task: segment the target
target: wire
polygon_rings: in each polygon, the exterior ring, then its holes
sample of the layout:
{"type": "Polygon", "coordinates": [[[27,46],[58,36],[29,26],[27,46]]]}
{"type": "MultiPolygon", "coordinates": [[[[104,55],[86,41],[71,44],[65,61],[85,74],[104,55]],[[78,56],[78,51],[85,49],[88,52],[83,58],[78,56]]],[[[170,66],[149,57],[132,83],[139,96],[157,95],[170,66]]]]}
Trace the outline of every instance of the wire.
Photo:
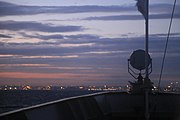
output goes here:
{"type": "Polygon", "coordinates": [[[164,55],[163,56],[161,69],[159,78],[158,87],[158,91],[160,91],[160,85],[162,77],[162,75],[164,67],[165,60],[166,56],[167,50],[169,39],[170,34],[171,30],[172,23],[174,15],[174,13],[176,5],[176,0],[174,2],[172,13],[171,16],[171,20],[170,21],[168,33],[166,41],[166,43],[164,51],[164,55]]]}

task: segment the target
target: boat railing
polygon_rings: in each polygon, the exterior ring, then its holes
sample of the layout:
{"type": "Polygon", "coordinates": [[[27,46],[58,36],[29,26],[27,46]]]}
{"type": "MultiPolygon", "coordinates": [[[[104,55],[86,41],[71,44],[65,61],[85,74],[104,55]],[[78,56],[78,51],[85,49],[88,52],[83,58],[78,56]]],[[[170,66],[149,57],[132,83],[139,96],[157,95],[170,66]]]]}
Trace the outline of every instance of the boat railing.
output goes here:
{"type": "MultiPolygon", "coordinates": [[[[93,94],[80,96],[76,97],[67,98],[46,103],[13,111],[6,113],[0,114],[0,120],[108,120],[125,119],[132,120],[144,119],[144,95],[140,94],[132,94],[125,92],[102,92],[93,94]]],[[[175,120],[175,118],[180,118],[180,95],[173,94],[169,94],[159,94],[157,98],[155,94],[150,94],[149,97],[150,108],[149,110],[151,119],[154,120],[158,119],[163,118],[163,120],[175,120]]]]}

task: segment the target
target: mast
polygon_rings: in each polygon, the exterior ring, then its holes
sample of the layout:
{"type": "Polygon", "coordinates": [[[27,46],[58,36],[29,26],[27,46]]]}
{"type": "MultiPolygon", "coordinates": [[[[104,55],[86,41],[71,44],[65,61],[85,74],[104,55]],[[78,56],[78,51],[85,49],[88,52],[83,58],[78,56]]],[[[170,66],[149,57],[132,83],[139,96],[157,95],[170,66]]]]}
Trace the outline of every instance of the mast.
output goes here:
{"type": "Polygon", "coordinates": [[[149,69],[148,71],[149,67],[148,61],[149,45],[149,0],[146,0],[146,2],[145,6],[146,10],[144,11],[146,11],[145,15],[146,13],[145,22],[145,33],[146,37],[145,44],[145,77],[144,81],[145,89],[145,119],[148,120],[149,120],[150,117],[149,112],[149,89],[151,89],[147,87],[150,81],[149,80],[149,69]]]}
{"type": "Polygon", "coordinates": [[[146,0],[146,9],[147,7],[146,11],[145,26],[145,33],[146,37],[145,46],[145,70],[146,76],[145,76],[148,80],[149,76],[148,64],[148,60],[149,46],[149,0],[146,0]]]}
{"type": "Polygon", "coordinates": [[[135,82],[134,84],[130,83],[135,87],[132,89],[136,88],[137,90],[135,91],[138,91],[139,89],[140,93],[142,89],[143,90],[145,103],[145,116],[146,120],[149,120],[150,116],[149,111],[149,93],[151,92],[152,84],[151,80],[149,79],[149,75],[152,71],[152,66],[151,59],[149,55],[149,23],[149,0],[135,0],[137,1],[136,5],[138,9],[139,13],[140,11],[143,16],[144,16],[145,20],[145,49],[143,55],[141,55],[141,52],[139,51],[135,51],[131,56],[129,60],[128,58],[128,72],[135,78],[133,74],[131,73],[137,74],[129,67],[129,63],[130,63],[132,67],[141,71],[141,64],[143,67],[143,71],[145,68],[145,73],[144,82],[142,83],[142,87],[140,86],[138,86],[138,89],[136,87],[135,86],[135,82]],[[138,57],[140,56],[144,56],[142,57],[138,57]],[[148,66],[151,65],[150,67],[148,66]],[[141,61],[142,60],[144,61],[141,61]],[[142,63],[139,63],[140,62],[142,63]]]}

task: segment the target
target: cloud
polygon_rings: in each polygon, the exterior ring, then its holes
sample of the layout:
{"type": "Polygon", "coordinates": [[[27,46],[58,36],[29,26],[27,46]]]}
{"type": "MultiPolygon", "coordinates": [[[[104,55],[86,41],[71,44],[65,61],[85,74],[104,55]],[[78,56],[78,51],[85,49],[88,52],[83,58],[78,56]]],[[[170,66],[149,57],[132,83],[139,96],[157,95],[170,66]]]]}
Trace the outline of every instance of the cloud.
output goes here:
{"type": "MultiPolygon", "coordinates": [[[[91,39],[91,34],[89,40],[87,35],[78,35],[67,38],[64,43],[62,42],[53,43],[51,47],[47,46],[50,44],[43,43],[33,44],[17,43],[19,44],[11,44],[7,47],[0,47],[0,63],[2,79],[8,78],[9,79],[19,78],[20,79],[30,79],[31,75],[33,79],[44,79],[44,74],[50,75],[49,79],[70,79],[75,80],[77,77],[77,80],[81,79],[86,80],[89,78],[93,80],[103,80],[107,79],[111,81],[114,80],[118,80],[125,76],[128,78],[128,73],[126,72],[127,66],[127,60],[134,49],[144,49],[144,36],[135,37],[119,38],[101,38],[99,37],[91,39]],[[71,47],[59,46],[59,44],[65,44],[69,45],[74,44],[76,40],[73,40],[73,37],[77,38],[77,44],[81,43],[82,46],[71,47]],[[61,76],[55,73],[59,73],[61,74],[66,73],[71,75],[71,73],[79,75],[72,75],[72,77],[61,76]],[[84,45],[83,47],[84,43],[96,43],[90,47],[84,45]],[[101,75],[106,73],[106,76],[101,75]],[[56,75],[56,78],[51,76],[56,75]],[[82,39],[86,37],[85,41],[82,39]],[[40,47],[42,44],[43,47],[40,47]]],[[[180,35],[179,33],[175,33],[171,35],[168,47],[168,52],[166,62],[166,66],[170,70],[164,70],[169,74],[175,74],[171,71],[177,71],[177,76],[180,66],[179,62],[180,54],[179,42],[180,35]]],[[[153,71],[156,75],[158,73],[160,68],[162,55],[164,48],[166,38],[166,34],[154,34],[150,36],[149,43],[151,56],[153,60],[153,66],[153,71]]]]}
{"type": "Polygon", "coordinates": [[[34,73],[20,72],[0,72],[1,79],[2,78],[27,78],[27,79],[29,78],[34,79],[32,78],[37,79],[44,78],[48,79],[47,78],[51,79],[55,79],[58,78],[56,79],[67,78],[71,78],[78,77],[79,75],[67,73],[34,73]]]}
{"type": "MultiPolygon", "coordinates": [[[[150,13],[156,14],[155,13],[157,14],[158,13],[171,13],[173,8],[173,4],[151,4],[149,10],[150,8],[150,13]]],[[[175,14],[176,13],[180,13],[180,5],[178,4],[176,4],[175,14]]]]}
{"type": "Polygon", "coordinates": [[[18,58],[32,59],[65,59],[76,58],[80,57],[77,55],[71,55],[67,56],[21,56],[18,58]]]}
{"type": "Polygon", "coordinates": [[[139,15],[118,15],[114,16],[108,16],[94,17],[89,17],[82,19],[85,20],[106,20],[104,21],[111,20],[139,20],[144,19],[139,15]]]}
{"type": "Polygon", "coordinates": [[[23,32],[18,33],[24,37],[31,38],[37,38],[42,40],[46,40],[57,39],[64,39],[64,36],[60,34],[47,35],[43,35],[39,34],[29,35],[23,32]]]}
{"type": "Polygon", "coordinates": [[[0,38],[12,38],[12,37],[7,35],[1,34],[0,33],[0,38]]]}
{"type": "Polygon", "coordinates": [[[94,40],[99,39],[99,36],[90,34],[82,34],[70,35],[66,35],[56,34],[48,35],[36,34],[30,35],[24,32],[19,32],[19,34],[23,37],[33,38],[37,38],[43,40],[48,40],[53,39],[62,40],[64,39],[65,41],[63,42],[67,41],[72,40],[70,41],[75,41],[77,43],[81,41],[82,42],[81,40],[85,41],[88,40],[88,41],[90,40],[94,40]]]}
{"type": "Polygon", "coordinates": [[[81,53],[81,54],[85,54],[90,55],[91,54],[102,55],[107,54],[105,55],[110,54],[116,54],[127,53],[127,51],[117,51],[119,50],[115,51],[106,51],[100,50],[102,51],[93,51],[81,53]]]}
{"type": "Polygon", "coordinates": [[[77,55],[73,55],[59,56],[46,56],[48,55],[44,56],[43,55],[39,56],[26,56],[20,55],[6,54],[0,54],[0,58],[9,58],[24,59],[65,59],[76,58],[80,57],[77,55]]]}
{"type": "Polygon", "coordinates": [[[79,47],[90,47],[96,44],[94,43],[82,43],[78,44],[60,44],[57,46],[62,47],[68,48],[79,47]]]}
{"type": "MultiPolygon", "coordinates": [[[[132,51],[138,48],[139,49],[144,49],[144,36],[137,37],[109,38],[102,38],[94,35],[89,35],[87,34],[83,35],[71,35],[73,36],[68,35],[62,36],[65,38],[61,40],[57,40],[53,42],[46,41],[37,43],[8,43],[4,47],[5,42],[2,42],[2,46],[0,48],[0,54],[4,54],[8,55],[12,54],[16,55],[33,56],[39,56],[43,55],[48,56],[62,56],[71,55],[88,56],[86,57],[91,56],[95,57],[99,55],[104,56],[108,56],[110,57],[112,55],[117,56],[118,54],[122,56],[122,57],[126,55],[132,51]],[[121,51],[129,51],[127,52],[119,52],[121,51]]],[[[163,48],[166,38],[166,34],[152,34],[154,35],[150,35],[150,42],[151,52],[162,52],[163,48]]],[[[179,42],[180,34],[178,33],[173,33],[170,38],[171,40],[170,45],[175,47],[170,47],[168,50],[172,52],[171,53],[175,52],[176,54],[179,50],[179,48],[180,40],[179,42]]]]}
{"type": "Polygon", "coordinates": [[[76,80],[83,79],[92,78],[96,78],[96,79],[98,78],[99,80],[104,78],[101,77],[105,77],[105,78],[109,76],[108,74],[97,73],[91,74],[90,73],[88,74],[84,73],[86,74],[78,73],[40,73],[24,72],[0,72],[1,79],[2,78],[12,78],[17,79],[15,78],[24,79],[72,79],[76,80]]]}
{"type": "Polygon", "coordinates": [[[65,67],[67,66],[63,67],[65,66],[56,66],[58,65],[54,66],[56,65],[46,64],[0,64],[0,67],[6,67],[7,68],[8,66],[11,70],[14,66],[15,68],[20,67],[24,67],[29,68],[27,67],[32,68],[41,68],[52,69],[67,70],[90,70],[93,68],[86,66],[80,66],[82,67],[78,66],[65,67]]]}
{"type": "Polygon", "coordinates": [[[18,31],[22,30],[33,31],[50,32],[70,32],[77,31],[81,31],[84,29],[80,26],[55,26],[48,24],[44,24],[37,22],[25,22],[21,21],[23,22],[11,21],[1,21],[0,24],[0,30],[7,30],[18,31]]]}
{"type": "MultiPolygon", "coordinates": [[[[151,34],[151,37],[167,37],[167,34],[160,33],[162,34],[158,33],[160,34],[151,34]]],[[[180,33],[171,33],[170,36],[173,37],[180,37],[180,33]]]]}
{"type": "MultiPolygon", "coordinates": [[[[135,5],[119,6],[97,6],[93,5],[79,6],[26,6],[13,4],[5,2],[0,2],[0,16],[17,15],[31,15],[51,13],[54,14],[54,13],[58,14],[65,13],[81,13],[100,12],[115,12],[119,13],[128,12],[134,12],[134,11],[138,12],[136,7],[135,5]]],[[[167,17],[166,14],[171,14],[172,8],[172,4],[151,4],[150,7],[150,13],[154,14],[158,14],[163,17],[162,18],[167,17]]],[[[176,12],[178,19],[179,17],[180,9],[180,5],[176,5],[176,7],[175,14],[176,12]]],[[[121,16],[126,18],[120,18],[122,19],[129,18],[130,16],[121,16]]],[[[152,19],[153,17],[153,16],[157,18],[159,16],[154,16],[153,14],[152,19]]],[[[135,16],[131,16],[133,20],[135,16]]],[[[117,20],[117,17],[116,18],[117,20]]]]}
{"type": "MultiPolygon", "coordinates": [[[[110,21],[115,20],[141,20],[145,19],[141,16],[143,15],[117,15],[115,16],[108,16],[94,17],[89,17],[82,19],[85,20],[102,20],[107,21],[112,20],[110,21]]],[[[171,15],[169,14],[150,14],[150,19],[167,19],[171,18],[171,15]]],[[[174,18],[180,19],[180,14],[176,14],[175,13],[174,18]]]]}
{"type": "MultiPolygon", "coordinates": [[[[47,64],[0,64],[0,67],[49,67],[51,65],[47,64]]],[[[1,54],[0,57],[2,56],[1,54]]]]}
{"type": "MultiPolygon", "coordinates": [[[[86,35],[79,34],[81,35],[67,35],[63,36],[64,39],[51,42],[46,41],[37,43],[8,43],[4,47],[5,42],[2,42],[2,46],[0,48],[0,54],[4,55],[6,56],[0,56],[2,58],[9,58],[7,57],[16,58],[23,58],[36,59],[53,58],[54,60],[60,58],[67,58],[67,56],[71,56],[73,57],[70,58],[75,58],[79,59],[84,58],[98,58],[109,57],[107,58],[116,57],[128,57],[131,52],[132,51],[138,49],[144,49],[144,36],[135,37],[111,38],[103,38],[93,35],[84,34],[86,35]],[[15,55],[19,55],[19,57],[13,56],[15,55]],[[76,55],[78,56],[73,56],[71,55],[76,55]],[[21,56],[26,56],[24,57],[21,56]]],[[[160,57],[162,52],[163,52],[166,38],[166,34],[153,34],[149,36],[150,52],[155,55],[157,52],[156,57],[160,57]]],[[[170,39],[168,50],[169,53],[174,56],[179,56],[180,49],[178,45],[180,44],[179,37],[180,39],[180,34],[178,33],[173,33],[175,34],[171,34],[170,39]]]]}
{"type": "Polygon", "coordinates": [[[0,16],[17,15],[32,15],[46,13],[76,13],[93,12],[122,12],[135,10],[136,9],[131,6],[87,6],[89,5],[83,6],[24,6],[20,5],[12,4],[5,2],[0,2],[0,16]]]}
{"type": "Polygon", "coordinates": [[[69,39],[73,39],[71,40],[75,39],[76,41],[79,40],[90,40],[99,39],[99,36],[90,34],[78,34],[76,35],[66,35],[65,37],[69,39]]]}

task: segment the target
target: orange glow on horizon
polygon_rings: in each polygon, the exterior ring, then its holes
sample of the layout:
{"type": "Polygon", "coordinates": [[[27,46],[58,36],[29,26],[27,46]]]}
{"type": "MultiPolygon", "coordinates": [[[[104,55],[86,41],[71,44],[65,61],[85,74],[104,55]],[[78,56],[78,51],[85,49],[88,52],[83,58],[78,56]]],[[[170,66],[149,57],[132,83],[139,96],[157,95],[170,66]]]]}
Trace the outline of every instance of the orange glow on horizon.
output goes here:
{"type": "Polygon", "coordinates": [[[90,78],[94,79],[98,78],[100,81],[101,77],[105,77],[109,75],[107,74],[81,74],[65,73],[37,73],[21,72],[0,72],[0,78],[4,78],[19,79],[70,79],[74,78],[72,79],[76,78],[80,79],[85,78],[90,78]]]}
{"type": "Polygon", "coordinates": [[[36,79],[40,79],[44,78],[48,79],[53,78],[51,79],[62,78],[71,78],[79,76],[75,74],[65,73],[30,73],[26,72],[28,73],[24,72],[0,72],[0,77],[3,78],[24,78],[28,79],[29,78],[36,79]]]}
{"type": "Polygon", "coordinates": [[[0,64],[0,67],[8,67],[6,66],[11,67],[21,66],[26,67],[49,67],[51,65],[47,64],[0,64]]]}

